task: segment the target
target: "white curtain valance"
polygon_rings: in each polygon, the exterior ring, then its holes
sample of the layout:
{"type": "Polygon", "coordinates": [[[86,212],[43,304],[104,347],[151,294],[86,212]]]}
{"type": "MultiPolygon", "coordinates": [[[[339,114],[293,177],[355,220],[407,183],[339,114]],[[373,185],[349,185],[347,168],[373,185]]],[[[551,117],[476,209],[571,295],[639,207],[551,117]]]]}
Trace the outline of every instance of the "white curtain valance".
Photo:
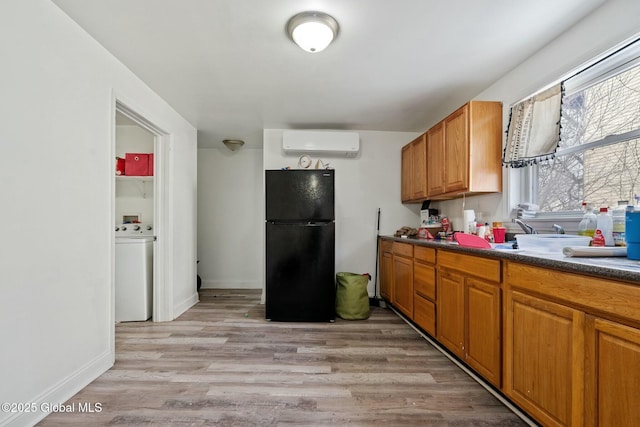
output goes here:
{"type": "Polygon", "coordinates": [[[511,108],[509,124],[507,130],[507,139],[503,154],[503,165],[516,168],[528,166],[536,163],[541,160],[548,160],[554,157],[560,138],[560,125],[563,90],[562,82],[517,104],[511,108]]]}

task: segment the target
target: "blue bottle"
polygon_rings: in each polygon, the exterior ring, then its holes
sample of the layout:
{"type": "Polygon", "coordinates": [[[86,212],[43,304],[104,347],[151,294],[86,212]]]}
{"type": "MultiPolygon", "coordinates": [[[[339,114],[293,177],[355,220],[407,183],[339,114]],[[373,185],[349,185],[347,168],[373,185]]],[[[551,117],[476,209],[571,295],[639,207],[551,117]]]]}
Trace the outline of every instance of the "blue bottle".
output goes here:
{"type": "Polygon", "coordinates": [[[640,260],[640,211],[628,209],[625,214],[625,236],[627,244],[627,259],[640,260]]]}

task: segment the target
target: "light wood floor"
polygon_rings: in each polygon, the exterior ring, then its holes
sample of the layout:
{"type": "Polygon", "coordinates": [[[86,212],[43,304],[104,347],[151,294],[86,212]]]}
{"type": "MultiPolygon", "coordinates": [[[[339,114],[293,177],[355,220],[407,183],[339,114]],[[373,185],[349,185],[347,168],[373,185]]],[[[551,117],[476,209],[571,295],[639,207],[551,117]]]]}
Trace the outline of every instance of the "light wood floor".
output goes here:
{"type": "Polygon", "coordinates": [[[101,403],[102,411],[98,413],[58,413],[50,415],[41,422],[42,426],[78,425],[219,426],[424,426],[518,426],[526,425],[483,388],[434,348],[389,309],[372,308],[371,318],[364,321],[347,321],[338,319],[335,323],[282,323],[265,321],[259,291],[206,290],[200,293],[201,301],[175,321],[166,323],[124,323],[116,326],[116,364],[66,403],[76,405],[101,403]]]}

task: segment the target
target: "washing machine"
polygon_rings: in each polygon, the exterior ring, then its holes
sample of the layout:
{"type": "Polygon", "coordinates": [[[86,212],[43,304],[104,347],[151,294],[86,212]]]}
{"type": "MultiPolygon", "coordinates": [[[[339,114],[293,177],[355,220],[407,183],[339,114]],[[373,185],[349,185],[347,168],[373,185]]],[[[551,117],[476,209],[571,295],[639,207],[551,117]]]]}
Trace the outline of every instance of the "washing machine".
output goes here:
{"type": "Polygon", "coordinates": [[[155,239],[152,224],[121,224],[116,226],[115,251],[115,322],[145,321],[151,318],[153,303],[153,247],[155,239]]]}

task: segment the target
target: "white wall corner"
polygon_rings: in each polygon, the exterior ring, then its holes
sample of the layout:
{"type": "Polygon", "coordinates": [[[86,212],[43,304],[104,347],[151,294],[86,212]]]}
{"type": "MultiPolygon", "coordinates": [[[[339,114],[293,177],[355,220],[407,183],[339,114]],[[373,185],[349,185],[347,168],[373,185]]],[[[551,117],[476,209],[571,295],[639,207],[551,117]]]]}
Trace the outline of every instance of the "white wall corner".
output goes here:
{"type": "Polygon", "coordinates": [[[71,374],[29,401],[35,403],[37,410],[34,412],[23,412],[13,413],[9,418],[4,420],[0,419],[0,425],[5,426],[21,426],[34,425],[43,419],[52,412],[51,408],[65,402],[113,366],[114,362],[114,355],[110,350],[103,353],[71,374]]]}
{"type": "Polygon", "coordinates": [[[174,320],[185,312],[199,302],[199,296],[197,292],[188,298],[174,306],[174,320]]]}

